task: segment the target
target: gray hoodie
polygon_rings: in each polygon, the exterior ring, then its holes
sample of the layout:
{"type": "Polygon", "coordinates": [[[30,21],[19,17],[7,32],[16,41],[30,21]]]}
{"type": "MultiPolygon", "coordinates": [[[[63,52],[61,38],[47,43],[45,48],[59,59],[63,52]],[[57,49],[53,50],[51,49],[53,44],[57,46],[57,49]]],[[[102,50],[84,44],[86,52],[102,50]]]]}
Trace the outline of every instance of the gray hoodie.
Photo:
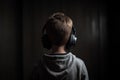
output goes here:
{"type": "Polygon", "coordinates": [[[45,54],[43,55],[41,61],[40,59],[39,65],[36,65],[36,67],[33,72],[32,79],[33,80],[89,80],[88,77],[88,73],[85,65],[83,61],[79,58],[78,58],[70,52],[66,54],[45,54]]]}

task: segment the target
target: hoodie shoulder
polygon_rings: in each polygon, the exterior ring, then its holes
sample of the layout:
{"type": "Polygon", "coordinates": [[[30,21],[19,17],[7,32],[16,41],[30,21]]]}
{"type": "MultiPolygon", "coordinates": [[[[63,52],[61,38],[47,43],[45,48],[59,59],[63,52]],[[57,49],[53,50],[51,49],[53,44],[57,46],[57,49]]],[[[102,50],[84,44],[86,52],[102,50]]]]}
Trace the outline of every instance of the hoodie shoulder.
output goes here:
{"type": "Polygon", "coordinates": [[[80,58],[73,54],[72,53],[74,60],[75,64],[79,65],[77,66],[82,66],[84,63],[84,61],[80,58]]]}
{"type": "Polygon", "coordinates": [[[89,80],[88,73],[86,66],[84,62],[81,58],[75,56],[75,60],[76,66],[78,70],[78,76],[80,79],[81,80],[89,80]]]}

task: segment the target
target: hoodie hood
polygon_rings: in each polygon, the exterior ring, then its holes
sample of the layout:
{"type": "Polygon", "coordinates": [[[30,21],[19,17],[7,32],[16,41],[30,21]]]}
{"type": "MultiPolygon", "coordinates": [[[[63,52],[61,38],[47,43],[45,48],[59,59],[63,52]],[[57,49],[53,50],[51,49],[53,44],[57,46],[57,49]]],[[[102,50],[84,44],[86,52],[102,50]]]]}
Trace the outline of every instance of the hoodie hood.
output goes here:
{"type": "Polygon", "coordinates": [[[70,52],[66,54],[44,54],[43,56],[44,66],[47,72],[51,75],[55,77],[66,75],[68,72],[69,74],[69,72],[72,68],[72,67],[74,60],[74,55],[70,52]]]}

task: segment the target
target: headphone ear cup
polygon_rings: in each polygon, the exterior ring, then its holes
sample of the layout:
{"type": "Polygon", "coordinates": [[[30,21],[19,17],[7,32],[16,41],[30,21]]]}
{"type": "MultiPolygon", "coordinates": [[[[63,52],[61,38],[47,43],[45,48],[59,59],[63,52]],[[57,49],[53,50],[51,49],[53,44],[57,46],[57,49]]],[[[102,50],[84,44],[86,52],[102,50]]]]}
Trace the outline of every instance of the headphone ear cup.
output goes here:
{"type": "Polygon", "coordinates": [[[44,34],[42,37],[42,43],[43,47],[49,49],[47,50],[51,49],[51,43],[49,39],[47,34],[44,34]]]}
{"type": "Polygon", "coordinates": [[[76,44],[77,38],[74,34],[71,34],[69,39],[66,45],[66,48],[69,49],[76,44]]]}

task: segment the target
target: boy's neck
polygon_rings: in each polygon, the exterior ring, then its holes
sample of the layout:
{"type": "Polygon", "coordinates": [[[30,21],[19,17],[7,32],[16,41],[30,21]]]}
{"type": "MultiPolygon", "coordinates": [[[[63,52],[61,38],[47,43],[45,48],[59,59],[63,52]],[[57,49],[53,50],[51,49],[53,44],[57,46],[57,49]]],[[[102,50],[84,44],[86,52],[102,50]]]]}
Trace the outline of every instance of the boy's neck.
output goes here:
{"type": "Polygon", "coordinates": [[[55,53],[61,54],[65,54],[66,53],[65,48],[65,46],[54,46],[53,45],[52,50],[53,55],[54,53],[57,54],[55,53]]]}

